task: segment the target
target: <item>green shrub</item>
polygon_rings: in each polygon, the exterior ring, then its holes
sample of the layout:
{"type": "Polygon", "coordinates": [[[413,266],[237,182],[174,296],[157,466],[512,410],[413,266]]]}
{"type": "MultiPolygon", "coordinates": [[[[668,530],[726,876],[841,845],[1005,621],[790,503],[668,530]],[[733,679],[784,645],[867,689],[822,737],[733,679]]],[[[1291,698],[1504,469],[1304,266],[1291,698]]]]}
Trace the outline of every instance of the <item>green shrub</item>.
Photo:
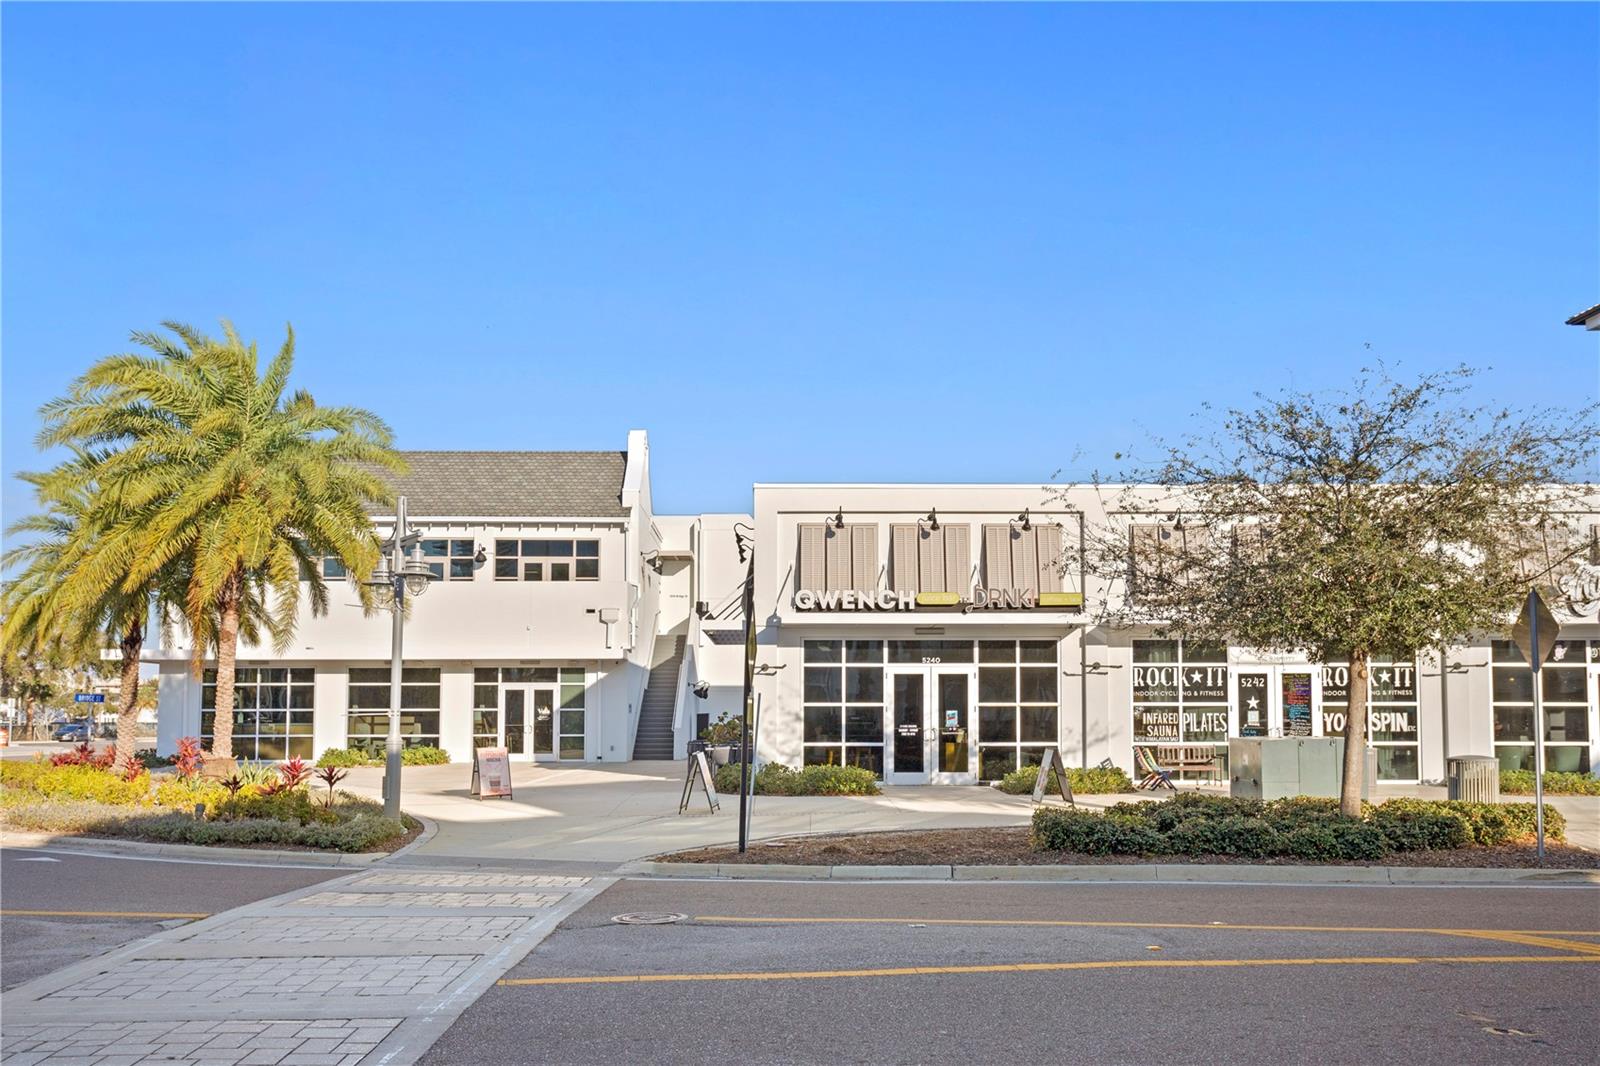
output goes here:
{"type": "MultiPolygon", "coordinates": [[[[880,785],[871,771],[859,767],[813,765],[797,770],[780,763],[766,763],[755,773],[754,794],[762,795],[803,796],[852,795],[876,795],[881,793],[880,785]]],[[[717,768],[714,779],[718,793],[737,794],[739,788],[740,766],[736,762],[717,768]]]]}
{"type": "Polygon", "coordinates": [[[404,748],[402,752],[402,765],[436,765],[450,763],[450,758],[448,753],[436,747],[428,745],[418,745],[404,748]]]}
{"type": "MultiPolygon", "coordinates": [[[[1475,843],[1485,847],[1516,841],[1536,834],[1536,811],[1533,803],[1508,803],[1496,804],[1470,803],[1459,801],[1439,801],[1440,805],[1459,812],[1466,816],[1471,824],[1475,843]]],[[[1549,839],[1564,840],[1566,821],[1560,811],[1545,803],[1544,814],[1546,834],[1549,839]]]]}
{"type": "Polygon", "coordinates": [[[1264,808],[1260,801],[1194,792],[1182,792],[1162,802],[1125,801],[1111,806],[1107,812],[1115,816],[1137,818],[1148,822],[1161,833],[1169,832],[1182,823],[1192,820],[1213,820],[1232,817],[1247,818],[1262,816],[1264,808]]]}
{"type": "Polygon", "coordinates": [[[1340,817],[1329,819],[1308,819],[1280,834],[1277,854],[1306,861],[1364,861],[1380,859],[1388,852],[1388,840],[1379,829],[1358,819],[1340,817]]]}
{"type": "MultiPolygon", "coordinates": [[[[1548,771],[1544,775],[1543,786],[1546,795],[1581,795],[1600,796],[1600,777],[1592,774],[1548,771]]],[[[1534,773],[1524,770],[1501,771],[1499,779],[1500,793],[1510,795],[1533,795],[1535,791],[1534,773]]]]}
{"type": "Polygon", "coordinates": [[[142,770],[130,780],[110,771],[86,765],[52,765],[41,762],[8,761],[0,762],[0,784],[9,789],[25,790],[45,797],[76,800],[85,800],[111,805],[137,805],[147,802],[150,790],[150,775],[142,770]]]}
{"type": "Polygon", "coordinates": [[[1372,808],[1368,816],[1370,824],[1381,831],[1390,847],[1400,851],[1461,848],[1474,842],[1474,832],[1470,820],[1460,811],[1451,810],[1439,803],[1398,797],[1372,808]]]}
{"type": "Polygon", "coordinates": [[[1122,816],[1103,815],[1070,808],[1042,807],[1033,813],[1031,839],[1035,850],[1062,851],[1096,855],[1119,854],[1152,854],[1167,850],[1167,841],[1144,820],[1122,816]]]}
{"type": "MultiPolygon", "coordinates": [[[[1127,774],[1119,768],[1108,769],[1071,767],[1066,771],[1073,795],[1106,794],[1116,794],[1133,792],[1133,785],[1127,774]]],[[[1001,791],[1014,795],[1031,794],[1035,787],[1038,775],[1038,765],[1031,765],[1022,767],[1005,775],[996,785],[1001,791]]],[[[1053,770],[1046,792],[1060,795],[1053,770]]]]}
{"type": "Polygon", "coordinates": [[[197,820],[186,814],[143,811],[138,808],[116,807],[85,801],[35,800],[6,807],[7,827],[60,834],[73,833],[211,846],[283,845],[312,847],[343,851],[365,851],[405,833],[404,826],[358,804],[340,804],[336,809],[349,816],[306,824],[267,818],[241,818],[229,820],[197,820]]]}
{"type": "Polygon", "coordinates": [[[379,765],[379,761],[374,759],[363,749],[351,748],[327,748],[316,761],[316,767],[335,767],[346,768],[379,765]]]}
{"type": "Polygon", "coordinates": [[[227,791],[219,782],[197,778],[185,778],[165,775],[158,779],[153,795],[153,801],[157,806],[190,813],[196,805],[204,804],[207,816],[213,816],[218,805],[229,797],[227,791]]]}
{"type": "Polygon", "coordinates": [[[1313,826],[1343,818],[1338,799],[1298,796],[1283,798],[1267,802],[1264,806],[1263,815],[1279,832],[1288,832],[1303,826],[1313,826]]]}
{"type": "Polygon", "coordinates": [[[307,825],[315,822],[330,823],[338,820],[338,816],[332,811],[312,801],[305,789],[291,789],[268,795],[244,793],[223,799],[207,812],[208,816],[219,820],[247,820],[268,819],[307,825]]]}

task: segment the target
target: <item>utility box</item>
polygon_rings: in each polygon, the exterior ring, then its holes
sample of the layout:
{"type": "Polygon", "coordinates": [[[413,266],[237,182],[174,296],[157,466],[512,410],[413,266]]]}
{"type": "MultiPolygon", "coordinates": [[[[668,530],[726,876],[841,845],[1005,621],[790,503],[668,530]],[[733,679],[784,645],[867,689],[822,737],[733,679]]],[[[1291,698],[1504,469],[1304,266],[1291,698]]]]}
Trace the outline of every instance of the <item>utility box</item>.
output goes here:
{"type": "MultiPolygon", "coordinates": [[[[1235,797],[1268,800],[1297,796],[1338,798],[1342,779],[1344,748],[1344,738],[1237,738],[1229,740],[1230,794],[1235,797]]],[[[1363,782],[1362,799],[1367,798],[1367,783],[1372,777],[1370,771],[1363,782]]]]}
{"type": "Polygon", "coordinates": [[[1499,803],[1499,760],[1490,756],[1458,756],[1447,759],[1447,795],[1449,800],[1462,800],[1472,802],[1499,803]]]}

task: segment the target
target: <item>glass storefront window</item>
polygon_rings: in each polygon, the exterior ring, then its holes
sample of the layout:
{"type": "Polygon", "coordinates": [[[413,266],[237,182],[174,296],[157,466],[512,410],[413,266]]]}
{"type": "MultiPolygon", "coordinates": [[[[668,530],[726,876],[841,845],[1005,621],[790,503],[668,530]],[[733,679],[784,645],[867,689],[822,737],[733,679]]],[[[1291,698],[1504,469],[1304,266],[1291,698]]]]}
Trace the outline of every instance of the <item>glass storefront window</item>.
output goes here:
{"type": "Polygon", "coordinates": [[[884,658],[886,645],[881,640],[814,640],[804,641],[802,765],[851,765],[866,768],[881,778],[883,773],[884,658]]]}
{"type": "MultiPolygon", "coordinates": [[[[1368,666],[1368,741],[1377,751],[1379,781],[1419,781],[1420,767],[1417,668],[1414,660],[1396,659],[1375,659],[1368,666]]],[[[1331,663],[1322,665],[1322,736],[1343,736],[1348,718],[1350,671],[1347,663],[1331,663]]]]}
{"type": "MultiPolygon", "coordinates": [[[[1540,670],[1546,733],[1546,770],[1591,773],[1591,749],[1588,663],[1600,654],[1600,641],[1565,640],[1556,642],[1550,658],[1540,670]]],[[[1535,765],[1533,691],[1533,674],[1513,642],[1501,640],[1491,642],[1493,721],[1494,747],[1502,770],[1518,769],[1532,771],[1535,765]]]]}
{"type": "MultiPolygon", "coordinates": [[[[314,669],[309,667],[235,667],[235,707],[232,744],[235,757],[246,760],[281,760],[296,757],[313,759],[314,669]]],[[[208,749],[214,741],[216,671],[208,668],[202,675],[202,702],[201,741],[208,749]]]]}
{"type": "Polygon", "coordinates": [[[1135,745],[1164,746],[1212,744],[1225,762],[1228,731],[1228,695],[1230,676],[1225,647],[1166,639],[1134,640],[1131,678],[1133,741],[1135,745]]]}
{"type": "MultiPolygon", "coordinates": [[[[388,711],[390,696],[390,672],[388,667],[349,668],[347,731],[347,746],[378,754],[384,750],[388,730],[388,711]]],[[[400,730],[404,746],[440,746],[440,669],[435,667],[407,667],[402,670],[400,730]]]]}
{"type": "Polygon", "coordinates": [[[1038,765],[1046,748],[1059,743],[1059,678],[1056,642],[1047,640],[999,641],[978,641],[977,741],[979,746],[978,772],[980,780],[995,780],[1023,765],[1038,765]]]}

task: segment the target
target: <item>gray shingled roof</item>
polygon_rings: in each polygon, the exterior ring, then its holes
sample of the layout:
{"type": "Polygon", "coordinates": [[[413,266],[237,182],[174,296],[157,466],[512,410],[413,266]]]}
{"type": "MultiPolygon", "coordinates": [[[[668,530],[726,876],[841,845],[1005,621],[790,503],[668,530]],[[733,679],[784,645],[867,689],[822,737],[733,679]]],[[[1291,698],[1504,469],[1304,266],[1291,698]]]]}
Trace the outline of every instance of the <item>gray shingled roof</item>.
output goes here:
{"type": "MultiPolygon", "coordinates": [[[[535,517],[625,517],[620,499],[627,453],[618,451],[403,451],[410,470],[393,480],[395,491],[408,497],[408,514],[415,517],[474,516],[535,517]]],[[[376,508],[373,513],[393,513],[390,508],[376,508]]]]}

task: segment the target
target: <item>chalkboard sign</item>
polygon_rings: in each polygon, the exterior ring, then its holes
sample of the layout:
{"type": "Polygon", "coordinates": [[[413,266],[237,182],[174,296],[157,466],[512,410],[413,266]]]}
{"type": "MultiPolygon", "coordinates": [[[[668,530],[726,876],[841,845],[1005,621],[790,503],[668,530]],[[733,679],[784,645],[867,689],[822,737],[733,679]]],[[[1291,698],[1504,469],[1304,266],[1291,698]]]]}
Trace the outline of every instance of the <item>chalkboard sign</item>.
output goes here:
{"type": "Polygon", "coordinates": [[[495,797],[512,798],[512,789],[508,749],[504,748],[475,748],[470,792],[481,799],[495,797]]]}
{"type": "Polygon", "coordinates": [[[1312,679],[1309,673],[1286,673],[1283,678],[1283,698],[1284,730],[1285,736],[1301,736],[1308,737],[1312,735],[1312,679]]]}

